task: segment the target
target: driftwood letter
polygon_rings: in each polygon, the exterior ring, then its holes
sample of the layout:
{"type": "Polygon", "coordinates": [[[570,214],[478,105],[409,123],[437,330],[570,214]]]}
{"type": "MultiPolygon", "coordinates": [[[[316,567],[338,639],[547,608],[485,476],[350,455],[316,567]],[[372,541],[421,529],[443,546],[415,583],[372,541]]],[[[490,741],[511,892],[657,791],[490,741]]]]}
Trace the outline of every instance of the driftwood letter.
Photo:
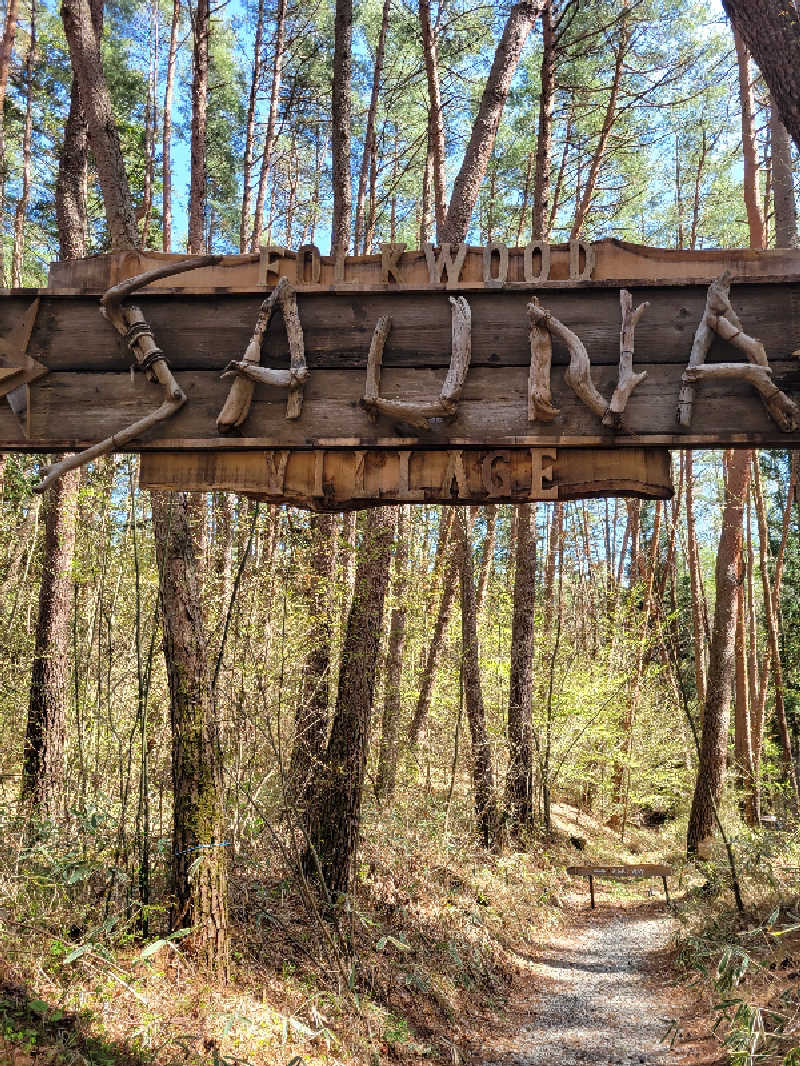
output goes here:
{"type": "Polygon", "coordinates": [[[422,429],[430,428],[430,419],[454,419],[471,358],[471,313],[469,305],[463,297],[451,297],[452,343],[450,366],[437,401],[421,402],[385,399],[380,396],[380,380],[383,351],[391,326],[391,316],[383,316],[376,325],[368,357],[366,384],[361,406],[368,411],[373,421],[381,414],[422,429]]]}
{"type": "Polygon", "coordinates": [[[795,432],[800,426],[800,407],[774,384],[766,351],[759,341],[743,332],[743,328],[730,303],[731,272],[727,270],[709,286],[705,310],[695,335],[687,368],[683,375],[678,404],[678,423],[686,429],[691,425],[695,390],[694,383],[710,379],[736,379],[748,381],[756,388],[769,415],[783,432],[795,432]],[[713,340],[714,332],[747,355],[748,363],[721,363],[705,365],[705,360],[713,340]]]}

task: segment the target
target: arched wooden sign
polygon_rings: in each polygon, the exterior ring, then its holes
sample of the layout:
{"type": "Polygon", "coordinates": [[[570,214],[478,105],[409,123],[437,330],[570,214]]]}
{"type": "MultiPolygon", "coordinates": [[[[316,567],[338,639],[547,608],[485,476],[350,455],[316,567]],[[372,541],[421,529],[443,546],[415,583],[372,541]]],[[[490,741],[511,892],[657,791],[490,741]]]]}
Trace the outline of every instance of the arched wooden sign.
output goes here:
{"type": "Polygon", "coordinates": [[[48,289],[6,291],[0,298],[0,389],[10,400],[0,413],[0,450],[43,451],[142,451],[142,482],[159,487],[229,488],[318,508],[368,505],[389,500],[510,501],[610,494],[669,495],[668,446],[799,446],[800,253],[733,251],[677,252],[606,241],[561,246],[535,242],[524,248],[448,246],[413,251],[385,244],[379,256],[324,256],[312,245],[293,252],[267,247],[257,256],[183,258],[146,251],[53,265],[48,289]]]}

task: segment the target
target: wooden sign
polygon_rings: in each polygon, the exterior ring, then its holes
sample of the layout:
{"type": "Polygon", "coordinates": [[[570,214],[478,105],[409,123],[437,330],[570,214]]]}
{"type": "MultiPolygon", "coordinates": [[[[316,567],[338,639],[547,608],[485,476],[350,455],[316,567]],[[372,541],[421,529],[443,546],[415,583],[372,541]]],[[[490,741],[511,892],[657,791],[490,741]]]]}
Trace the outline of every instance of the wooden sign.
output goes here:
{"type": "Polygon", "coordinates": [[[728,251],[682,252],[644,248],[614,241],[560,245],[533,242],[524,248],[444,246],[412,251],[401,245],[382,245],[380,256],[325,256],[310,245],[293,252],[269,247],[256,256],[192,257],[130,252],[52,266],[48,289],[8,291],[0,297],[0,393],[17,398],[0,410],[0,450],[87,450],[80,461],[111,451],[188,453],[189,459],[147,463],[148,477],[177,484],[177,469],[196,486],[200,470],[232,487],[269,495],[264,465],[243,455],[288,455],[282,497],[324,507],[393,499],[534,499],[555,486],[560,494],[612,494],[653,483],[648,448],[800,445],[800,252],[728,251]],[[530,472],[532,454],[555,454],[561,479],[539,490],[530,472]],[[569,448],[602,450],[608,457],[585,477],[565,461],[569,448]],[[455,454],[463,456],[465,496],[441,489],[455,454]],[[494,464],[511,479],[500,483],[482,473],[489,452],[505,455],[494,464]],[[615,480],[613,463],[630,452],[624,472],[615,480]]]}
{"type": "Polygon", "coordinates": [[[628,449],[619,452],[603,449],[497,449],[469,450],[353,449],[306,450],[146,452],[141,456],[140,485],[150,489],[232,490],[274,503],[288,503],[318,511],[333,511],[402,502],[448,503],[452,504],[566,500],[596,496],[634,496],[644,498],[670,498],[673,492],[669,452],[663,449],[628,449]]]}

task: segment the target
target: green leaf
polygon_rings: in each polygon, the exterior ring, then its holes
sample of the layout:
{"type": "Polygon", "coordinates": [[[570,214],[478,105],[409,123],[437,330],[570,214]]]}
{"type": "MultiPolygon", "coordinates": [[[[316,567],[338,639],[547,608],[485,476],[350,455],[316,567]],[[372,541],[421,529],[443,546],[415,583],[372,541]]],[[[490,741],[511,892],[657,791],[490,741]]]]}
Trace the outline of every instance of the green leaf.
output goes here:
{"type": "Polygon", "coordinates": [[[84,944],[73,950],[64,958],[63,963],[65,964],[69,964],[75,961],[84,955],[93,950],[93,944],[84,944]]]}
{"type": "Polygon", "coordinates": [[[407,943],[391,935],[386,934],[379,939],[375,946],[377,951],[382,951],[389,944],[400,950],[407,952],[412,950],[411,946],[407,943]]]}
{"type": "Polygon", "coordinates": [[[146,946],[142,951],[138,957],[141,961],[154,955],[163,947],[167,945],[168,941],[167,939],[159,939],[146,946]]]}

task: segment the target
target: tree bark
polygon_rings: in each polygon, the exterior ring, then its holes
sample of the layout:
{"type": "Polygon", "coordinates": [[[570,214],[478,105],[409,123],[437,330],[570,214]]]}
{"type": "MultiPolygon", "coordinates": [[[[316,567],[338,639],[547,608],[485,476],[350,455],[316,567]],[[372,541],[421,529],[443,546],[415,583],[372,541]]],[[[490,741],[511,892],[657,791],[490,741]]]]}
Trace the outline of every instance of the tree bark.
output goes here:
{"type": "Polygon", "coordinates": [[[544,0],[519,0],[512,8],[497,48],[462,164],[455,181],[445,222],[439,234],[439,242],[462,242],[466,239],[470,223],[494,145],[506,99],[526,41],[544,4],[544,0]]]}
{"type": "Polygon", "coordinates": [[[759,166],[754,117],[754,105],[750,72],[750,56],[741,36],[734,30],[734,39],[736,48],[740,96],[743,155],[743,192],[747,217],[751,248],[764,249],[764,218],[761,207],[759,187],[759,166]]]}
{"type": "Polygon", "coordinates": [[[775,104],[771,101],[770,110],[770,131],[773,193],[775,226],[775,247],[780,248],[794,248],[798,247],[797,224],[797,213],[790,138],[775,104]]]}
{"type": "Polygon", "coordinates": [[[553,118],[556,78],[556,62],[555,33],[553,21],[553,0],[546,0],[542,9],[542,44],[541,81],[535,166],[532,223],[531,235],[534,240],[548,240],[550,232],[550,174],[552,162],[553,118]]]}
{"type": "MultiPolygon", "coordinates": [[[[793,809],[797,810],[800,799],[792,754],[791,741],[785,707],[785,689],[779,643],[777,610],[779,605],[774,599],[770,583],[767,560],[768,532],[758,459],[753,455],[753,486],[759,530],[760,562],[765,616],[773,675],[775,719],[786,781],[789,787],[790,801],[793,809]]],[[[791,511],[791,498],[786,509],[791,511]]]]}
{"type": "Polygon", "coordinates": [[[171,916],[171,927],[194,927],[193,940],[206,966],[227,977],[227,900],[225,842],[222,835],[222,764],[208,668],[208,653],[195,547],[190,520],[190,502],[186,493],[152,492],[151,499],[163,624],[163,645],[169,685],[172,746],[173,821],[172,878],[174,901],[171,916]]]}
{"type": "Polygon", "coordinates": [[[800,148],[800,22],[795,5],[775,3],[771,0],[723,0],[723,5],[736,31],[740,35],[759,67],[777,106],[784,124],[796,145],[800,148]]]}
{"type": "Polygon", "coordinates": [[[80,471],[76,469],[65,474],[47,493],[43,569],[40,587],[29,704],[23,755],[22,797],[37,817],[57,821],[62,813],[64,753],[66,738],[67,685],[69,674],[69,640],[74,597],[74,580],[71,572],[74,554],[77,506],[80,471]]]}
{"type": "MultiPolygon", "coordinates": [[[[153,494],[153,516],[163,619],[163,641],[170,689],[173,738],[174,834],[172,871],[175,900],[173,922],[197,927],[196,937],[205,960],[224,975],[227,971],[227,910],[225,857],[220,838],[222,785],[220,759],[208,675],[207,644],[195,549],[192,539],[186,495],[153,494]]],[[[87,15],[85,0],[65,0],[62,10],[81,99],[89,116],[90,136],[104,198],[108,228],[121,251],[135,249],[135,230],[124,223],[134,217],[127,180],[114,185],[123,156],[98,51],[96,34],[87,15]]]]}
{"type": "Polygon", "coordinates": [[[397,521],[397,531],[392,588],[392,605],[385,676],[381,739],[375,787],[376,797],[385,805],[391,804],[395,793],[399,747],[399,726],[402,709],[402,691],[403,657],[406,635],[406,627],[410,525],[410,505],[401,505],[398,510],[397,521]]]}
{"type": "Polygon", "coordinates": [[[416,707],[408,732],[408,742],[411,747],[416,746],[428,716],[438,667],[443,649],[452,609],[458,587],[459,575],[459,550],[457,541],[451,545],[451,557],[445,565],[443,573],[441,597],[433,632],[424,665],[416,707]]]}
{"type": "Polygon", "coordinates": [[[518,835],[532,825],[534,812],[533,777],[532,701],[536,558],[535,505],[521,503],[518,507],[518,514],[512,625],[508,722],[509,763],[506,782],[505,804],[512,833],[518,835]]]}
{"type": "Polygon", "coordinates": [[[331,254],[336,254],[338,249],[343,253],[349,252],[352,215],[352,195],[350,166],[351,118],[352,38],[352,0],[336,0],[334,30],[334,61],[331,110],[332,132],[332,175],[334,200],[331,233],[331,254]]]}
{"type": "Polygon", "coordinates": [[[714,823],[714,812],[721,800],[726,761],[732,690],[735,667],[734,658],[735,634],[739,590],[741,586],[742,532],[743,511],[750,475],[750,452],[745,449],[728,452],[728,471],[721,531],[716,564],[716,604],[709,658],[707,689],[698,768],[687,833],[687,854],[704,853],[709,845],[714,823]]]}
{"type": "Polygon", "coordinates": [[[243,170],[243,187],[240,223],[239,249],[241,254],[247,251],[250,229],[251,184],[254,152],[257,93],[262,63],[262,49],[264,18],[264,0],[259,0],[255,33],[253,65],[248,102],[243,170]]]}
{"type": "Polygon", "coordinates": [[[323,887],[331,903],[350,889],[354,859],[357,848],[372,706],[383,614],[384,599],[388,583],[394,525],[392,508],[379,508],[370,514],[359,552],[354,594],[342,649],[336,707],[324,762],[309,794],[307,833],[308,846],[303,857],[304,868],[309,876],[323,881],[323,887]]]}
{"type": "Polygon", "coordinates": [[[266,190],[272,164],[272,157],[276,135],[284,50],[286,11],[286,0],[278,0],[277,8],[273,65],[268,116],[260,172],[250,243],[250,253],[257,252],[264,226],[263,217],[266,190]]]}
{"type": "Polygon", "coordinates": [[[112,250],[134,249],[139,242],[129,185],[114,117],[113,109],[103,70],[97,34],[93,22],[88,0],[63,0],[61,9],[65,32],[70,52],[74,78],[78,81],[82,107],[86,120],[104,202],[108,232],[112,250]]]}
{"type": "Polygon", "coordinates": [[[291,797],[302,804],[316,768],[324,755],[330,721],[329,708],[330,701],[331,647],[335,626],[333,607],[334,580],[336,571],[338,528],[337,515],[311,514],[309,524],[310,562],[306,594],[309,624],[307,633],[301,705],[296,715],[294,739],[290,763],[289,780],[291,797]]]}
{"type": "Polygon", "coordinates": [[[428,117],[429,131],[429,148],[432,159],[434,202],[434,212],[437,238],[437,242],[441,242],[446,216],[445,191],[445,142],[436,35],[432,24],[429,0],[419,0],[419,14],[428,89],[429,107],[428,117]]]}
{"type": "Polygon", "coordinates": [[[493,567],[496,540],[497,504],[488,504],[483,507],[486,520],[486,533],[483,544],[476,596],[476,613],[480,614],[487,588],[489,577],[493,567]]]}
{"type": "Polygon", "coordinates": [[[455,515],[455,530],[459,561],[462,625],[462,665],[464,698],[470,730],[472,753],[472,770],[476,824],[483,844],[487,847],[496,843],[499,821],[494,785],[490,746],[487,729],[480,674],[480,662],[475,605],[474,572],[471,543],[468,534],[469,524],[463,508],[455,515]]]}
{"type": "Polygon", "coordinates": [[[210,15],[209,0],[197,0],[193,21],[194,42],[193,53],[192,101],[190,163],[190,190],[187,251],[191,254],[201,254],[205,249],[205,220],[207,191],[206,168],[206,146],[209,58],[210,15]]]}
{"type": "Polygon", "coordinates": [[[22,269],[24,245],[24,225],[28,206],[30,190],[33,84],[33,71],[36,55],[36,9],[35,0],[31,0],[30,15],[30,34],[25,66],[26,103],[23,138],[23,165],[21,194],[15,210],[15,221],[11,276],[11,287],[20,287],[22,283],[22,269]]]}
{"type": "MultiPolygon", "coordinates": [[[[5,155],[4,104],[14,43],[17,29],[18,0],[8,0],[3,35],[0,41],[0,218],[3,214],[5,197],[5,188],[8,172],[5,155]]],[[[4,251],[0,240],[0,285],[4,284],[4,251]]]]}
{"type": "Polygon", "coordinates": [[[177,53],[177,41],[180,18],[180,0],[173,0],[173,5],[167,63],[164,102],[162,136],[162,230],[163,238],[162,247],[165,252],[171,251],[172,241],[172,208],[171,187],[172,177],[171,160],[172,108],[174,77],[177,53]]]}
{"type": "MultiPolygon", "coordinates": [[[[362,236],[364,228],[364,206],[371,161],[375,160],[377,155],[376,134],[376,121],[378,100],[385,52],[385,46],[388,29],[391,0],[384,0],[381,23],[376,50],[371,93],[367,119],[364,145],[360,170],[355,219],[355,237],[354,244],[356,255],[361,250],[362,236]]],[[[366,255],[368,250],[364,247],[363,251],[366,255]]]]}

